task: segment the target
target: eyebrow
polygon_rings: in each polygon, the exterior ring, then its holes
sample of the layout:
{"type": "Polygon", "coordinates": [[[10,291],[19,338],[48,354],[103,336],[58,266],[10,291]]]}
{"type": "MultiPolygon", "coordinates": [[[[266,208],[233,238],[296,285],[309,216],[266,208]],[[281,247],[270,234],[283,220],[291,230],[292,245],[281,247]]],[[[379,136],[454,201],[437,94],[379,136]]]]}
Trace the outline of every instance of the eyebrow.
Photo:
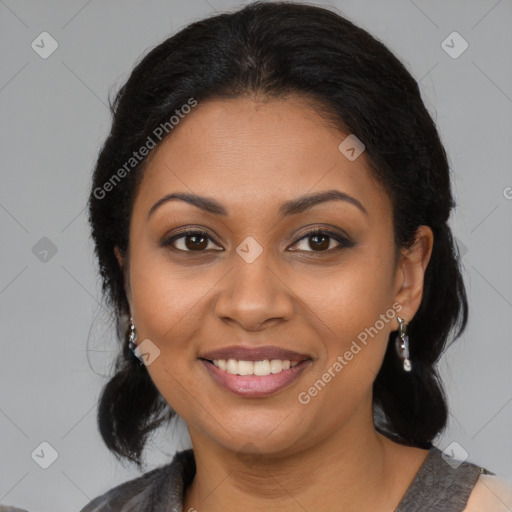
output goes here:
{"type": "MultiPolygon", "coordinates": [[[[304,195],[294,199],[286,201],[280,206],[279,211],[282,217],[301,213],[317,205],[325,202],[337,200],[347,202],[359,208],[365,215],[369,215],[367,211],[360,201],[353,197],[343,192],[333,189],[316,193],[304,195]]],[[[216,200],[206,197],[188,193],[172,193],[164,196],[155,203],[150,209],[148,213],[148,218],[160,207],[164,204],[172,200],[180,200],[197,207],[207,212],[221,216],[227,216],[228,212],[226,208],[216,200]]]]}

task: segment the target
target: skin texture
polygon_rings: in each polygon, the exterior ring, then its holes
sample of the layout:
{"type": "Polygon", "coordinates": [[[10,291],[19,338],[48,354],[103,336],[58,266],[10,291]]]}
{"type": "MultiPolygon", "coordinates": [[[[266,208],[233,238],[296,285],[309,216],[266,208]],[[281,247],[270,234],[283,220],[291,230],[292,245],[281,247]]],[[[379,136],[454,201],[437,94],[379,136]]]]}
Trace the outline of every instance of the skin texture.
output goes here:
{"type": "Polygon", "coordinates": [[[382,511],[394,510],[424,459],[428,451],[396,444],[374,431],[371,388],[382,362],[389,334],[399,328],[395,315],[308,404],[299,403],[298,394],[307,390],[349,348],[360,332],[372,325],[397,302],[401,308],[398,316],[410,322],[421,303],[424,274],[432,251],[433,233],[426,225],[418,228],[416,244],[408,251],[402,249],[395,260],[391,201],[380,184],[371,178],[365,154],[350,162],[337,148],[347,135],[331,126],[299,95],[283,99],[241,98],[200,103],[149,157],[147,169],[136,197],[131,218],[129,256],[125,259],[115,250],[126,276],[126,290],[139,341],[150,339],[161,353],[147,368],[159,391],[188,425],[198,471],[186,494],[184,510],[301,511],[305,510],[382,511]],[[292,385],[269,397],[243,398],[216,385],[197,357],[206,351],[237,344],[250,346],[274,345],[310,355],[313,362],[292,385]],[[282,219],[277,211],[282,203],[302,195],[332,189],[341,191],[361,201],[368,215],[346,201],[330,201],[282,219]],[[227,216],[214,215],[177,199],[163,204],[148,218],[149,209],[164,195],[174,192],[194,193],[216,199],[229,211],[227,216]],[[319,249],[310,238],[301,238],[313,226],[346,233],[352,245],[342,246],[333,238],[319,249]],[[204,230],[213,240],[201,244],[201,253],[184,237],[165,247],[161,242],[186,227],[204,230]],[[252,264],[241,258],[235,249],[250,235],[264,250],[252,264]]]}
{"type": "Polygon", "coordinates": [[[479,512],[483,511],[494,512],[510,512],[512,509],[512,482],[489,475],[481,475],[475,485],[474,489],[471,494],[464,512],[479,512]]]}

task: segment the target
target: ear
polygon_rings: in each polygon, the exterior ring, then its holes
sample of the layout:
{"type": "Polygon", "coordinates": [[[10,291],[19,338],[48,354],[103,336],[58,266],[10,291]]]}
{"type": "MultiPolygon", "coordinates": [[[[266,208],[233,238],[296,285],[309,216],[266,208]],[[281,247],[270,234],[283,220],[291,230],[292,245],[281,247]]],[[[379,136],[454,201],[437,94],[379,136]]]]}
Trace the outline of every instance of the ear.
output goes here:
{"type": "Polygon", "coordinates": [[[123,264],[124,260],[123,255],[121,251],[117,245],[114,248],[114,253],[121,269],[122,271],[123,269],[123,264]]]}
{"type": "Polygon", "coordinates": [[[124,264],[125,264],[125,258],[123,253],[119,247],[115,245],[114,252],[122,273],[123,273],[123,278],[125,286],[125,291],[131,310],[131,296],[128,277],[124,264]]]}
{"type": "MultiPolygon", "coordinates": [[[[395,301],[402,305],[399,316],[409,323],[412,319],[418,310],[422,300],[424,284],[424,275],[431,256],[434,241],[434,237],[431,228],[424,225],[420,225],[416,232],[415,242],[410,249],[402,249],[397,264],[395,276],[395,301]]],[[[396,329],[398,329],[398,321],[396,321],[396,329]]]]}

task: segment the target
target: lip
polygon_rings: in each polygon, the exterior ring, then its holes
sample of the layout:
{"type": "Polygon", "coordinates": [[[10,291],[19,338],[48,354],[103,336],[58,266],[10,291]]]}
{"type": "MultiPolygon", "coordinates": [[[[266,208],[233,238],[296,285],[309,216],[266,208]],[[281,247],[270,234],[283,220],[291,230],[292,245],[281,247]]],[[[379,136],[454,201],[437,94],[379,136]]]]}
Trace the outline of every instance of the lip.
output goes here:
{"type": "Polygon", "coordinates": [[[211,361],[219,359],[232,359],[250,361],[258,361],[275,359],[286,360],[293,362],[300,362],[311,358],[311,356],[306,354],[302,354],[275,346],[248,347],[241,345],[237,345],[222,348],[207,352],[199,356],[200,359],[205,359],[211,361]]]}
{"type": "MultiPolygon", "coordinates": [[[[302,360],[295,366],[275,374],[270,374],[265,376],[245,375],[244,376],[231,374],[217,367],[207,359],[200,359],[200,361],[214,380],[225,389],[237,395],[249,398],[263,397],[270,396],[288,387],[299,378],[302,373],[314,362],[310,359],[302,360]]],[[[211,352],[211,354],[216,354],[216,352],[211,352]]],[[[221,359],[222,357],[216,358],[214,359],[221,359]]]]}

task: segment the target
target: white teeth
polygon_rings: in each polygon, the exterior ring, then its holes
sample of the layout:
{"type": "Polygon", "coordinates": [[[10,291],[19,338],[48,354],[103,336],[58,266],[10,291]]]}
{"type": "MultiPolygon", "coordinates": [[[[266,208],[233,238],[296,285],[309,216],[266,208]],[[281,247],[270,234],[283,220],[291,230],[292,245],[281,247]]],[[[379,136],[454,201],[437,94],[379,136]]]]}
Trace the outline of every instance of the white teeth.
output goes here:
{"type": "Polygon", "coordinates": [[[275,360],[275,359],[270,361],[270,372],[273,373],[278,373],[282,371],[282,369],[283,369],[281,360],[275,360]]]}
{"type": "Polygon", "coordinates": [[[253,361],[230,359],[219,359],[217,360],[213,360],[213,364],[217,367],[231,374],[264,376],[272,374],[279,373],[284,370],[287,370],[299,364],[297,361],[292,362],[289,360],[279,360],[275,359],[271,360],[253,361]]]}
{"type": "Polygon", "coordinates": [[[265,360],[263,361],[255,361],[254,364],[254,372],[253,370],[254,375],[261,376],[269,375],[270,373],[270,364],[269,360],[265,360]]]}
{"type": "Polygon", "coordinates": [[[238,374],[241,375],[253,375],[254,373],[254,362],[252,361],[246,361],[240,360],[242,361],[238,361],[238,374]]]}
{"type": "Polygon", "coordinates": [[[227,362],[226,371],[231,374],[237,374],[238,372],[238,361],[234,359],[229,359],[227,362]]]}

